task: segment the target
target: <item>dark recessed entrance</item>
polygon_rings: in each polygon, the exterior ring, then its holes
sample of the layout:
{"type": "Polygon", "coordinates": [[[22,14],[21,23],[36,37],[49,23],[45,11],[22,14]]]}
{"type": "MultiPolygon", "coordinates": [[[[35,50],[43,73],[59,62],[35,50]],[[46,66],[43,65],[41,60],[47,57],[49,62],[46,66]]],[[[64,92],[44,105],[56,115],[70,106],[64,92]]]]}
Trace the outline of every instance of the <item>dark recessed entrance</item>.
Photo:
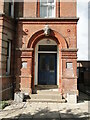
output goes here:
{"type": "Polygon", "coordinates": [[[57,83],[57,54],[55,53],[39,53],[38,56],[38,84],[41,85],[56,85],[57,83]]]}

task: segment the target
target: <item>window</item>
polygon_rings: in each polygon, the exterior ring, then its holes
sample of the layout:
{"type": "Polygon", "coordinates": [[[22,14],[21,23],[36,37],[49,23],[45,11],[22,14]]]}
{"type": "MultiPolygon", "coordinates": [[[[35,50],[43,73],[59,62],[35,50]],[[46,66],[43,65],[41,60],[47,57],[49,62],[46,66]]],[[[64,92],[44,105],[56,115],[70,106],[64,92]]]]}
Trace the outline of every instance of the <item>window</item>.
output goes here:
{"type": "Polygon", "coordinates": [[[9,40],[7,43],[7,53],[6,66],[6,74],[9,75],[10,73],[10,65],[11,53],[11,42],[9,40]]]}
{"type": "Polygon", "coordinates": [[[40,17],[44,18],[48,18],[55,17],[55,0],[40,0],[40,17]]]}
{"type": "Polygon", "coordinates": [[[9,5],[9,16],[14,17],[14,4],[13,0],[10,0],[9,5]]]}

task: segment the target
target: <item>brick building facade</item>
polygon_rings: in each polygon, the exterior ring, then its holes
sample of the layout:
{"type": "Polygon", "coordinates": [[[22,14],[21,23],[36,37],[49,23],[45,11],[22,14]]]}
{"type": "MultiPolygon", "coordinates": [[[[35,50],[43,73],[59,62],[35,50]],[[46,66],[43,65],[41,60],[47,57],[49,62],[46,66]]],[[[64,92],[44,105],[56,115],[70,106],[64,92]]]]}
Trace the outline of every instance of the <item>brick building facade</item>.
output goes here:
{"type": "Polygon", "coordinates": [[[11,94],[7,94],[14,92],[19,91],[30,94],[31,93],[35,91],[35,86],[42,85],[54,85],[58,86],[58,89],[65,98],[67,93],[77,94],[77,22],[78,20],[76,12],[77,7],[76,2],[75,0],[72,0],[69,2],[54,0],[47,0],[45,1],[39,0],[32,2],[1,2],[0,5],[0,81],[2,86],[0,87],[2,92],[0,92],[2,99],[6,99],[10,98],[11,94]]]}

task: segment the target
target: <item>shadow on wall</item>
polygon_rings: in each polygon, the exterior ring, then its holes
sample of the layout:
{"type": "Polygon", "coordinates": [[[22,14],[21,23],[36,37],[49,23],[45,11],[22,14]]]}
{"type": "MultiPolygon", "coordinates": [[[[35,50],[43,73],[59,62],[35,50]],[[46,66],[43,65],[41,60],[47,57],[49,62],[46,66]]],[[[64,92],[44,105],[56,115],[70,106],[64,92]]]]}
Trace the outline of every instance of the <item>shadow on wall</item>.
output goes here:
{"type": "Polygon", "coordinates": [[[23,14],[24,10],[23,12],[24,8],[24,0],[20,1],[22,2],[15,2],[15,13],[14,13],[16,18],[21,17],[23,17],[23,14]]]}
{"type": "MultiPolygon", "coordinates": [[[[21,21],[20,25],[17,21],[16,34],[15,38],[16,36],[15,40],[16,38],[15,46],[15,53],[14,68],[14,77],[15,75],[14,84],[14,92],[20,92],[21,90],[21,88],[27,88],[28,86],[29,85],[25,86],[25,82],[27,81],[24,80],[24,76],[26,72],[26,68],[21,67],[23,66],[23,63],[27,63],[27,59],[24,59],[25,55],[24,57],[25,54],[25,51],[24,51],[18,48],[26,48],[26,43],[25,36],[27,36],[27,31],[28,33],[27,29],[23,30],[23,24],[21,21]]],[[[15,12],[16,12],[15,16],[18,17],[23,17],[23,9],[24,5],[23,1],[21,2],[15,2],[16,9],[15,12]],[[20,10],[19,11],[19,12],[16,11],[20,10]]]]}

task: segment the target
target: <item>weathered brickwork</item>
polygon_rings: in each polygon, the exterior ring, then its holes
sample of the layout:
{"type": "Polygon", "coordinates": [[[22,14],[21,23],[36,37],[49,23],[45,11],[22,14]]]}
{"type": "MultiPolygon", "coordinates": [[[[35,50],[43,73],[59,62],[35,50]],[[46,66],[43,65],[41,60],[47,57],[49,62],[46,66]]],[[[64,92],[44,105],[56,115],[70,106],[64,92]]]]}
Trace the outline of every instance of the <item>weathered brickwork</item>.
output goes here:
{"type": "Polygon", "coordinates": [[[7,16],[9,16],[9,2],[5,2],[4,5],[4,11],[7,16]]]}
{"type": "MultiPolygon", "coordinates": [[[[5,89],[9,87],[11,88],[8,90],[12,92],[12,87],[14,87],[14,92],[19,91],[26,93],[31,93],[35,86],[34,84],[35,82],[35,48],[38,42],[43,39],[46,38],[54,40],[56,42],[59,49],[59,65],[58,63],[59,69],[59,83],[58,87],[60,92],[64,95],[68,93],[69,92],[77,93],[77,75],[76,71],[77,67],[77,22],[78,20],[76,14],[76,2],[56,2],[56,9],[55,14],[56,12],[56,18],[40,18],[40,3],[32,2],[27,3],[27,2],[23,3],[19,2],[20,3],[15,3],[15,19],[13,19],[9,17],[4,16],[0,17],[0,26],[2,23],[2,27],[0,29],[0,33],[2,37],[1,39],[0,37],[0,50],[1,52],[0,59],[2,58],[1,64],[2,68],[0,69],[0,73],[3,79],[2,80],[2,88],[5,89]],[[12,44],[11,45],[11,60],[10,75],[6,77],[6,65],[7,41],[10,40],[12,44]],[[51,30],[49,35],[45,37],[44,31],[45,25],[48,25],[50,29],[51,30]],[[66,68],[66,63],[72,63],[72,70],[66,68]],[[23,61],[27,63],[27,68],[23,68],[22,65],[23,61]]],[[[5,11],[8,11],[8,5],[5,4],[4,6],[5,8],[4,12],[5,11]]],[[[5,94],[8,94],[4,92],[2,96],[4,100],[5,99],[5,94]]],[[[6,12],[5,12],[7,16],[9,14],[6,12]]],[[[9,97],[7,96],[6,96],[7,99],[9,97]]]]}
{"type": "Polygon", "coordinates": [[[7,2],[5,3],[4,4],[2,0],[2,3],[0,5],[3,5],[2,10],[1,10],[0,10],[1,15],[0,13],[0,85],[1,83],[0,90],[0,100],[3,99],[1,100],[9,99],[11,98],[13,94],[12,93],[13,87],[14,75],[13,77],[14,73],[13,61],[14,59],[14,37],[15,33],[14,20],[11,19],[13,18],[8,17],[9,13],[8,12],[8,4],[7,2]],[[11,43],[11,57],[12,55],[10,62],[11,60],[10,67],[10,73],[8,76],[6,73],[6,69],[7,53],[7,42],[10,41],[11,43]],[[5,12],[5,16],[4,14],[5,12]],[[1,12],[2,11],[2,14],[1,12]]]}
{"type": "MultiPolygon", "coordinates": [[[[30,71],[30,67],[33,65],[34,67],[34,63],[31,62],[33,58],[34,61],[34,56],[30,56],[30,54],[34,51],[28,52],[26,51],[27,47],[30,48],[34,48],[34,46],[32,46],[32,41],[30,41],[30,38],[33,38],[31,37],[36,35],[34,35],[37,31],[38,33],[36,36],[40,36],[39,32],[38,31],[43,30],[45,24],[48,24],[51,30],[54,31],[54,30],[58,32],[57,33],[64,36],[64,40],[68,41],[67,42],[67,45],[63,40],[61,41],[60,37],[58,35],[54,36],[52,36],[52,40],[54,37],[58,37],[60,44],[62,41],[62,44],[60,48],[60,60],[59,62],[61,63],[62,60],[62,64],[60,67],[60,69],[61,70],[61,67],[62,66],[62,73],[61,75],[61,71],[60,71],[60,79],[61,84],[60,88],[60,90],[62,85],[62,89],[61,91],[65,92],[64,93],[70,90],[73,91],[77,91],[77,83],[76,66],[77,53],[76,44],[76,22],[74,21],[69,21],[69,24],[68,21],[55,21],[54,19],[54,23],[52,20],[49,22],[45,20],[46,21],[44,21],[37,19],[38,20],[34,22],[33,20],[24,21],[22,20],[18,22],[18,30],[17,34],[19,39],[17,39],[17,43],[16,43],[17,48],[21,48],[25,49],[21,52],[21,59],[19,59],[18,63],[17,61],[19,70],[17,73],[23,77],[23,81],[25,82],[27,80],[29,82],[27,78],[28,77],[24,78],[23,75],[29,76],[30,74],[32,78],[28,78],[31,80],[35,79],[34,78],[34,71],[33,69],[31,73],[30,71]],[[73,63],[73,67],[74,77],[68,76],[68,79],[67,77],[67,73],[64,77],[64,73],[67,72],[66,69],[66,62],[71,62],[73,63]],[[22,69],[20,63],[22,60],[22,62],[25,61],[28,63],[28,67],[27,70],[22,69]],[[27,56],[28,56],[30,57],[29,59],[27,56]],[[67,82],[68,80],[68,84],[67,86],[67,82]],[[22,31],[19,30],[23,29],[22,30],[22,31]],[[28,44],[31,43],[31,45],[28,44]],[[63,48],[62,51],[61,48],[62,48],[63,48]],[[28,33],[27,31],[28,29],[28,33]],[[65,48],[65,50],[63,49],[65,48]],[[61,55],[62,53],[62,57],[61,55]],[[33,29],[30,29],[31,28],[33,29]],[[25,52],[27,53],[24,53],[25,52]],[[30,65],[29,63],[30,62],[30,65]]],[[[21,87],[23,90],[27,83],[28,82],[26,82],[25,86],[21,87]]],[[[41,38],[38,39],[42,39],[42,35],[41,34],[41,38]]],[[[51,37],[50,35],[48,38],[51,37]]],[[[17,54],[19,53],[17,52],[16,52],[17,54]]],[[[22,77],[21,80],[22,82],[22,77]]],[[[71,74],[70,72],[69,74],[71,74]]]]}
{"type": "MultiPolygon", "coordinates": [[[[15,5],[16,3],[15,11],[19,10],[18,11],[18,13],[16,12],[16,17],[25,17],[36,18],[37,16],[41,17],[38,15],[40,11],[39,5],[40,7],[40,2],[36,3],[37,2],[27,2],[23,3],[21,2],[17,4],[16,2],[15,5]]],[[[56,0],[56,17],[76,17],[76,4],[75,0],[72,0],[72,2],[66,2],[64,1],[63,3],[63,0],[60,2],[57,1],[59,0],[56,0]]]]}
{"type": "MultiPolygon", "coordinates": [[[[60,17],[76,17],[76,2],[61,2],[60,7],[60,17]]],[[[72,0],[72,1],[73,1],[74,0],[72,0]]]]}

